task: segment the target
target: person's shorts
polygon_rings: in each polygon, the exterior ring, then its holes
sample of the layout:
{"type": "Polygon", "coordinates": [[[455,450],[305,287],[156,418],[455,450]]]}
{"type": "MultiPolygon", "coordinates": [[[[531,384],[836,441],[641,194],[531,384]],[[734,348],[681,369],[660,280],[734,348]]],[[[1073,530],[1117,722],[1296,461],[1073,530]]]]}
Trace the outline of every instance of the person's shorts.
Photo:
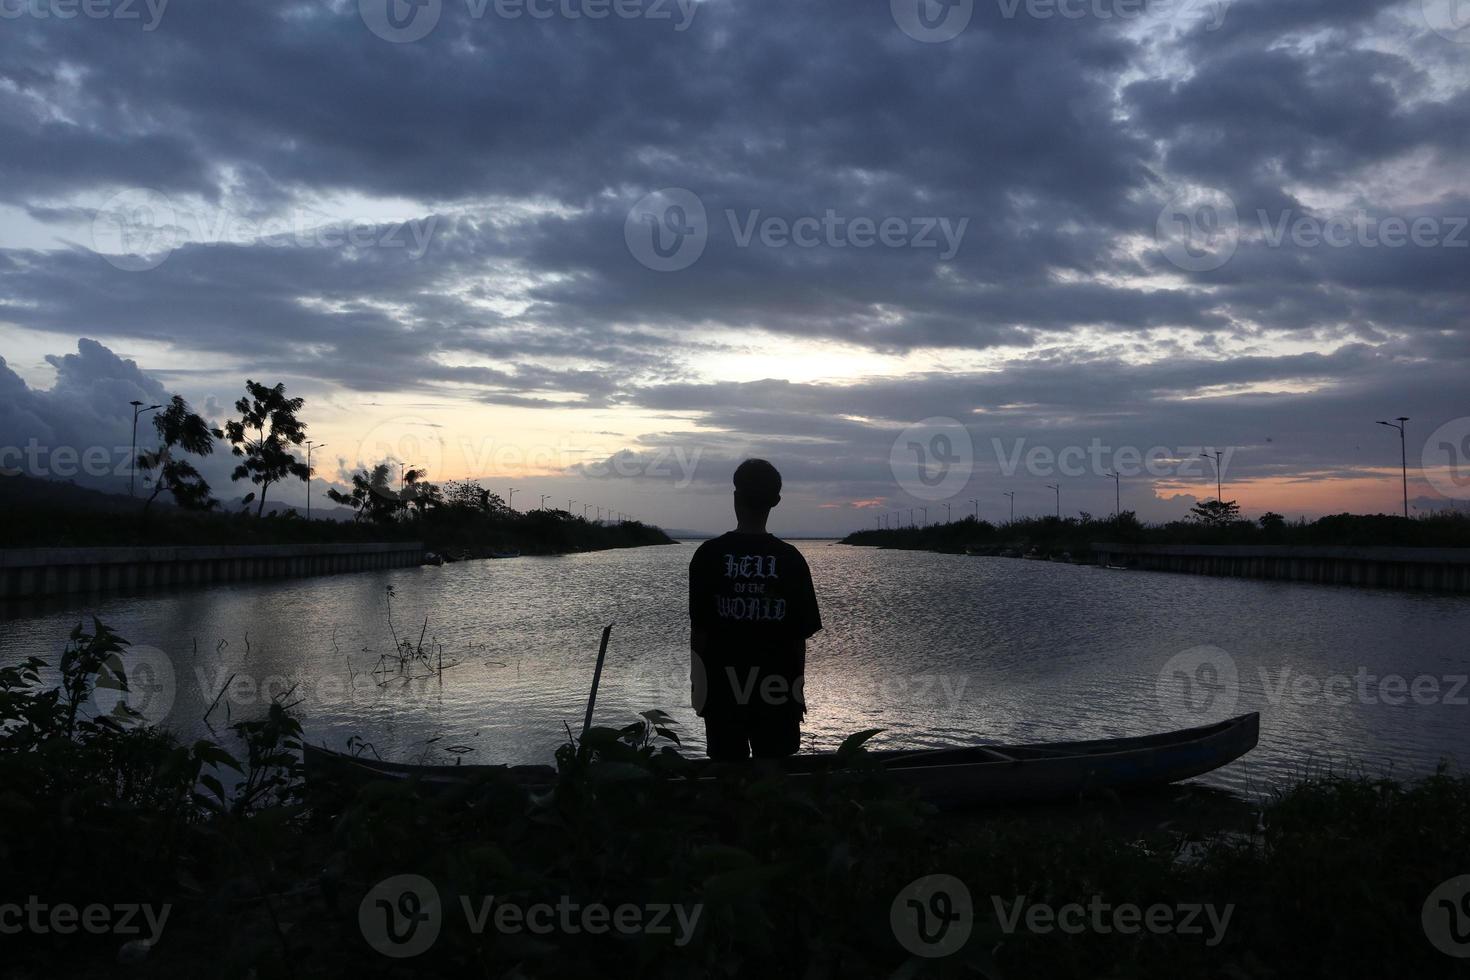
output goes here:
{"type": "Polygon", "coordinates": [[[801,710],[790,705],[774,706],[754,702],[753,704],[713,706],[704,713],[707,753],[710,759],[723,762],[738,762],[753,757],[757,759],[779,759],[792,755],[799,751],[801,710]]]}

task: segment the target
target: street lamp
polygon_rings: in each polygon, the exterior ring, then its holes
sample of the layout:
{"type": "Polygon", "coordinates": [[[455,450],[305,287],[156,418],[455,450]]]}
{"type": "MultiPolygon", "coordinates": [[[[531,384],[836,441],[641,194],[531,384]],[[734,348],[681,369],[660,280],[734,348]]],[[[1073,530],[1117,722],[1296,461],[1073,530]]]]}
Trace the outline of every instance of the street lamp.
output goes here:
{"type": "Polygon", "coordinates": [[[1408,519],[1407,477],[1405,438],[1405,423],[1411,419],[1407,417],[1399,417],[1394,422],[1378,421],[1378,423],[1398,430],[1401,437],[1401,462],[1403,485],[1403,516],[1408,519]]]}
{"type": "Polygon", "coordinates": [[[592,506],[589,502],[588,504],[584,504],[583,514],[582,516],[585,522],[586,518],[588,509],[592,506]]]}
{"type": "Polygon", "coordinates": [[[944,502],[943,505],[946,512],[946,524],[952,523],[951,504],[948,502],[944,502]]]}
{"type": "Polygon", "coordinates": [[[974,511],[974,518],[977,523],[979,522],[978,511],[979,502],[978,498],[969,498],[969,502],[973,505],[974,511]]]}
{"type": "Polygon", "coordinates": [[[1111,476],[1115,481],[1115,520],[1119,517],[1121,512],[1120,501],[1121,492],[1120,487],[1120,474],[1115,471],[1110,471],[1107,475],[1111,476]]]}
{"type": "Polygon", "coordinates": [[[314,448],[325,448],[326,443],[314,443],[310,440],[306,440],[307,451],[306,498],[306,519],[310,521],[311,495],[311,484],[312,476],[311,459],[314,448]]]}
{"type": "Polygon", "coordinates": [[[130,496],[135,496],[136,448],[136,436],[137,422],[140,415],[163,407],[160,405],[152,405],[144,408],[142,401],[134,400],[129,403],[133,408],[132,443],[130,455],[130,496]]]}
{"type": "Polygon", "coordinates": [[[517,492],[517,488],[511,487],[509,489],[509,495],[507,501],[507,506],[509,510],[514,510],[513,501],[514,493],[517,492]]]}
{"type": "Polygon", "coordinates": [[[1060,518],[1060,486],[1059,485],[1047,485],[1047,489],[1053,489],[1056,493],[1056,515],[1059,520],[1060,518]]]}
{"type": "Polygon", "coordinates": [[[1201,453],[1202,458],[1211,459],[1215,460],[1215,465],[1217,476],[1217,501],[1223,504],[1223,496],[1221,482],[1221,462],[1222,452],[1218,451],[1212,453],[1201,453]]]}
{"type": "Polygon", "coordinates": [[[540,494],[540,509],[545,510],[545,501],[549,498],[550,494],[540,494]]]}
{"type": "Polygon", "coordinates": [[[927,513],[927,507],[922,505],[919,509],[922,513],[922,522],[921,526],[926,527],[928,522],[927,513]]]}
{"type": "Polygon", "coordinates": [[[576,501],[572,498],[568,498],[568,506],[567,511],[570,517],[573,506],[576,501]]]}
{"type": "Polygon", "coordinates": [[[1014,514],[1014,509],[1015,491],[1007,491],[1002,494],[1010,499],[1010,522],[1013,523],[1015,519],[1014,514]]]}

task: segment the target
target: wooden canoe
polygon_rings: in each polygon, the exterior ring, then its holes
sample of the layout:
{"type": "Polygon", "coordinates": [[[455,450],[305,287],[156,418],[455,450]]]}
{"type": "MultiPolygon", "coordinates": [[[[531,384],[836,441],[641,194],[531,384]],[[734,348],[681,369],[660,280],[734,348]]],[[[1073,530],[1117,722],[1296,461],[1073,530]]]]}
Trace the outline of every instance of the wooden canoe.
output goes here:
{"type": "MultiPolygon", "coordinates": [[[[1218,769],[1253,750],[1259,739],[1259,714],[1251,713],[1208,726],[1146,736],[1026,745],[962,746],[922,750],[882,750],[869,753],[888,773],[929,801],[955,807],[1065,801],[1107,792],[1117,793],[1174,783],[1218,769]]],[[[303,751],[308,783],[394,781],[412,782],[424,790],[441,790],[485,779],[502,779],[534,789],[550,786],[556,771],[548,766],[413,765],[352,756],[308,744],[303,751]]],[[[783,767],[794,778],[835,768],[835,754],[805,754],[784,760],[783,767]]],[[[706,760],[695,761],[696,771],[711,764],[706,760]]]]}

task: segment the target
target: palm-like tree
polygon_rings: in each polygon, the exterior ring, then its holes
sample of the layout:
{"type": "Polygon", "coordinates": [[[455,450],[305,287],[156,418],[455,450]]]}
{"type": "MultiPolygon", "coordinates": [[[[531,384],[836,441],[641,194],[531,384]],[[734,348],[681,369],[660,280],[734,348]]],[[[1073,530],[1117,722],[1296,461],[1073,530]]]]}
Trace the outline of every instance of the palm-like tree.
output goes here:
{"type": "Polygon", "coordinates": [[[178,454],[205,456],[213,453],[216,434],[200,416],[190,411],[186,401],[175,394],[165,410],[153,416],[152,423],[161,441],[157,449],[142,452],[137,459],[138,469],[150,474],[156,470],[158,475],[153,481],[154,489],[145,502],[144,513],[148,511],[155,499],[166,490],[171,492],[178,506],[191,509],[208,509],[214,506],[210,486],[193,465],[178,454]]]}

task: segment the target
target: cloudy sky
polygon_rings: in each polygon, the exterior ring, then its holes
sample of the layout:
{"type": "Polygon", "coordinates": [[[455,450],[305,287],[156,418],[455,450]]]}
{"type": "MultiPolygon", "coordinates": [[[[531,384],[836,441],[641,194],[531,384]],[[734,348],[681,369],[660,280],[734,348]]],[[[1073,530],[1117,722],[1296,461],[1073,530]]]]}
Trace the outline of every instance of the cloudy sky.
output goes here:
{"type": "Polygon", "coordinates": [[[384,457],[518,491],[516,506],[591,504],[683,529],[726,526],[731,461],[764,454],[789,482],[777,530],[840,532],[911,507],[1004,518],[1014,489],[1018,514],[1063,511],[1111,512],[1118,470],[1124,507],[1163,520],[1216,493],[1210,452],[1223,452],[1225,492],[1251,514],[1398,510],[1398,435],[1374,422],[1408,415],[1409,498],[1418,511],[1463,504],[1470,495],[1470,9],[1451,0],[898,0],[860,3],[802,0],[0,0],[0,447],[41,446],[41,461],[6,466],[69,476],[52,449],[127,446],[131,401],[177,392],[220,421],[250,376],[302,394],[324,481],[384,457]]]}

